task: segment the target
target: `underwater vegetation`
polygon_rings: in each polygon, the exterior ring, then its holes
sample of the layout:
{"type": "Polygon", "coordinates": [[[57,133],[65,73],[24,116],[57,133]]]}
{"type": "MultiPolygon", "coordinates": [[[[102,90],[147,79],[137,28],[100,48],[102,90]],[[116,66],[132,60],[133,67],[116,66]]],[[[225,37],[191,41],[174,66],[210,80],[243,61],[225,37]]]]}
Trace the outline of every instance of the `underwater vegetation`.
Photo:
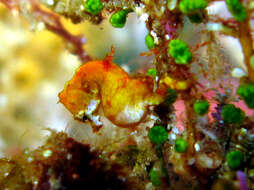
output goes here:
{"type": "Polygon", "coordinates": [[[72,115],[74,119],[82,123],[80,129],[75,125],[65,133],[51,132],[46,143],[35,150],[26,150],[11,158],[1,158],[0,164],[0,189],[36,189],[40,190],[85,189],[181,189],[241,190],[254,189],[254,79],[253,18],[254,2],[249,0],[110,0],[0,0],[13,15],[25,17],[30,21],[43,23],[44,29],[52,32],[61,37],[68,46],[68,50],[81,60],[82,64],[76,71],[71,79],[65,83],[58,95],[59,101],[72,115]],[[136,14],[146,25],[148,33],[144,35],[143,43],[147,45],[147,52],[140,52],[140,56],[150,57],[154,66],[141,73],[130,73],[114,62],[114,45],[103,59],[93,58],[84,50],[85,38],[81,35],[75,35],[63,25],[61,18],[70,19],[75,25],[87,21],[99,27],[101,22],[109,22],[111,26],[120,30],[124,28],[130,14],[136,14]],[[234,47],[227,47],[230,40],[234,42],[234,47]],[[87,136],[81,137],[84,131],[87,136]],[[242,61],[236,62],[240,56],[242,61]]]}
{"type": "Polygon", "coordinates": [[[25,151],[23,156],[20,156],[10,161],[5,159],[1,159],[1,184],[1,188],[6,189],[20,189],[24,190],[35,189],[39,190],[54,189],[84,189],[84,187],[90,189],[131,189],[136,187],[130,183],[135,184],[135,179],[132,177],[126,178],[118,176],[126,175],[124,169],[119,165],[115,163],[106,162],[99,158],[99,152],[91,151],[89,145],[82,144],[75,141],[71,138],[68,138],[66,134],[60,133],[56,134],[54,132],[44,145],[33,152],[25,151]]]}

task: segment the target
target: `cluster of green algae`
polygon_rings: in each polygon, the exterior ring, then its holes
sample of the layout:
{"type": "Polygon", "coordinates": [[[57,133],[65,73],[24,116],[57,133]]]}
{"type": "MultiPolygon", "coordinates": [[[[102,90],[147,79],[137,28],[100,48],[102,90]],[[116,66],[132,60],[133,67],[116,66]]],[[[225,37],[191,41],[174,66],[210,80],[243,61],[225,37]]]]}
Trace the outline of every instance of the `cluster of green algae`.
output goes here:
{"type": "MultiPolygon", "coordinates": [[[[185,43],[179,39],[175,39],[170,41],[169,46],[169,53],[174,59],[176,64],[186,64],[190,62],[192,55],[189,49],[185,43]]],[[[236,108],[233,104],[228,104],[223,106],[221,114],[222,119],[227,123],[232,124],[242,124],[245,118],[245,113],[240,108],[236,108]]],[[[179,4],[179,9],[188,16],[193,15],[199,11],[201,11],[208,5],[207,1],[198,0],[190,1],[186,0],[182,0],[179,4]]],[[[167,140],[167,132],[164,127],[159,125],[155,125],[149,132],[148,136],[151,141],[155,144],[159,145],[165,143],[167,140]]],[[[238,1],[233,1],[227,0],[226,3],[229,10],[237,21],[244,21],[247,17],[246,11],[242,4],[238,1]]],[[[246,84],[240,86],[237,90],[237,94],[244,100],[248,107],[253,108],[254,84],[246,84]]],[[[227,153],[226,158],[226,162],[230,168],[234,170],[240,168],[244,161],[244,157],[242,152],[238,150],[234,150],[227,153]]],[[[199,115],[203,115],[207,113],[209,108],[209,103],[205,100],[197,100],[193,107],[195,113],[199,115]]],[[[186,140],[180,138],[175,141],[175,151],[181,153],[186,152],[188,145],[186,140]]],[[[160,184],[159,171],[151,170],[149,174],[151,180],[154,185],[157,186],[160,184]]],[[[152,36],[148,34],[145,39],[145,42],[148,48],[151,49],[155,47],[155,44],[152,36]]],[[[169,103],[174,103],[174,100],[171,102],[169,103]]]]}
{"type": "MultiPolygon", "coordinates": [[[[191,51],[186,42],[177,38],[171,40],[168,44],[168,50],[167,55],[171,57],[176,65],[187,65],[191,63],[193,55],[192,55],[191,51]]],[[[208,1],[202,0],[180,0],[179,7],[180,12],[189,17],[192,17],[203,12],[208,4],[208,1]]],[[[224,122],[228,124],[242,124],[245,118],[245,114],[240,108],[236,108],[233,104],[225,104],[222,108],[221,116],[224,122]]],[[[151,142],[162,149],[163,144],[168,141],[168,132],[166,126],[156,124],[149,130],[148,137],[151,142]]],[[[246,10],[239,0],[226,0],[226,2],[228,9],[237,21],[244,21],[247,17],[246,10]]],[[[245,102],[249,108],[254,108],[254,102],[253,98],[254,92],[254,85],[250,83],[238,86],[237,93],[245,102]]],[[[232,150],[226,154],[226,163],[232,170],[239,169],[245,160],[243,154],[238,150],[232,150]]],[[[110,22],[113,27],[121,28],[125,25],[127,16],[133,9],[121,9],[114,12],[110,18],[110,22]]],[[[99,15],[103,9],[103,4],[107,3],[99,0],[88,0],[84,2],[85,11],[94,16],[99,15]]],[[[200,100],[196,99],[193,105],[193,112],[199,116],[203,116],[207,114],[209,109],[209,103],[205,100],[200,100]]],[[[182,138],[182,137],[175,140],[174,150],[179,153],[186,153],[188,150],[188,143],[186,137],[182,138]]],[[[150,169],[149,176],[152,182],[155,186],[159,186],[161,183],[160,178],[161,172],[159,172],[155,169],[150,169]]],[[[177,97],[175,90],[169,88],[169,92],[163,104],[170,106],[174,103],[177,97]]],[[[154,41],[154,37],[149,33],[144,40],[149,50],[157,47],[154,41]]],[[[149,75],[156,76],[158,73],[154,70],[150,70],[149,75]]],[[[200,17],[202,21],[202,13],[200,17]]]]}

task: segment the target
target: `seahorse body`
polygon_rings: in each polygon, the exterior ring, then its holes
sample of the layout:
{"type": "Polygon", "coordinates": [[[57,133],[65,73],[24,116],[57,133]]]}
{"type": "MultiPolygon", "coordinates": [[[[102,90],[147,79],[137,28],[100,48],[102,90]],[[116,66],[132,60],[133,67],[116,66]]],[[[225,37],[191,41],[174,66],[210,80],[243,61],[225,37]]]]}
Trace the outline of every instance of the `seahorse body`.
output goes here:
{"type": "Polygon", "coordinates": [[[120,67],[112,62],[112,56],[108,56],[103,60],[99,60],[91,61],[83,65],[79,68],[74,76],[67,84],[63,91],[59,94],[60,102],[73,114],[75,119],[82,120],[88,119],[93,122],[93,124],[98,126],[101,125],[98,114],[98,110],[100,105],[102,106],[104,114],[111,122],[120,127],[132,127],[140,123],[147,113],[149,105],[155,105],[160,103],[163,101],[164,97],[163,93],[157,93],[153,92],[153,80],[150,76],[132,78],[120,67]]]}

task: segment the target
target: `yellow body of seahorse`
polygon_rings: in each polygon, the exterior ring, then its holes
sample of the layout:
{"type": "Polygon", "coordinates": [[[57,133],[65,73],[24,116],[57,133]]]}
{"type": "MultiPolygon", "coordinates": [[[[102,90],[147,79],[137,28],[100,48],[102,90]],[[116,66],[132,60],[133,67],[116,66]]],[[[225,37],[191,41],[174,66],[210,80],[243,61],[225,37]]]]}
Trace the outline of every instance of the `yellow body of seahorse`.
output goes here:
{"type": "Polygon", "coordinates": [[[89,120],[96,126],[100,126],[101,124],[98,113],[99,106],[101,105],[105,116],[114,124],[120,127],[133,127],[142,121],[146,114],[149,106],[158,104],[163,101],[165,94],[163,90],[153,91],[153,77],[147,76],[132,78],[120,67],[112,62],[113,56],[109,56],[102,60],[91,61],[81,66],[77,71],[73,78],[67,83],[65,88],[59,95],[60,101],[74,116],[74,118],[82,121],[89,120]]]}

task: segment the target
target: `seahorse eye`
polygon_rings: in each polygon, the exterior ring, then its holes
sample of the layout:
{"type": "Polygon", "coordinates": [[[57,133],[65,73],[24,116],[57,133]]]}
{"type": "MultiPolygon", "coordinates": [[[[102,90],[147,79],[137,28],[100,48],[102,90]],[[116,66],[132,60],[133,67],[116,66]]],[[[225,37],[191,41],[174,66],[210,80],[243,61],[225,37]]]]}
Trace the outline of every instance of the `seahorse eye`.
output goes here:
{"type": "Polygon", "coordinates": [[[86,116],[85,114],[82,118],[82,122],[83,120],[84,122],[88,120],[87,114],[86,116]]]}

